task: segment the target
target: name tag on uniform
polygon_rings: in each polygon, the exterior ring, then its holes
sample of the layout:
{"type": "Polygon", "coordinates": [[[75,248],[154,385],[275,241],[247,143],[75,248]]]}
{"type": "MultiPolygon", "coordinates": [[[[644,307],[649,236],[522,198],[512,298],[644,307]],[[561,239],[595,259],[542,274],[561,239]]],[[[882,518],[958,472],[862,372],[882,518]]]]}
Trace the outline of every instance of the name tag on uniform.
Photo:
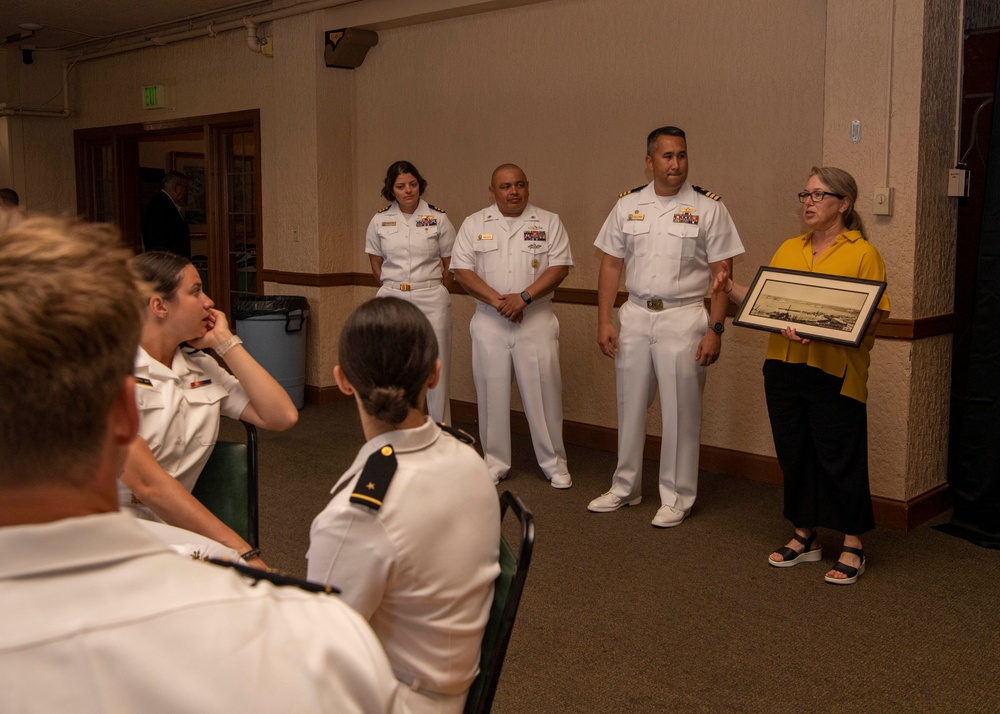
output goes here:
{"type": "Polygon", "coordinates": [[[644,214],[640,213],[637,208],[635,211],[627,216],[627,221],[644,221],[644,214]]]}
{"type": "Polygon", "coordinates": [[[141,377],[134,377],[135,384],[149,387],[153,387],[151,380],[141,377]]]}
{"type": "Polygon", "coordinates": [[[673,219],[673,223],[684,223],[693,225],[697,225],[699,221],[699,216],[694,211],[694,209],[688,208],[684,208],[678,213],[674,214],[673,219]]]}
{"type": "Polygon", "coordinates": [[[427,215],[429,216],[419,216],[415,226],[420,227],[437,226],[437,219],[433,216],[427,215]]]}
{"type": "Polygon", "coordinates": [[[491,234],[480,234],[477,239],[481,241],[493,240],[493,235],[491,234]]]}
{"type": "Polygon", "coordinates": [[[211,379],[207,379],[205,380],[197,381],[190,383],[190,388],[194,389],[213,384],[211,379]]]}
{"type": "Polygon", "coordinates": [[[525,241],[547,241],[547,235],[545,230],[526,230],[523,235],[525,241]]]}
{"type": "Polygon", "coordinates": [[[395,227],[396,225],[396,221],[383,221],[380,226],[387,227],[395,227]]]}

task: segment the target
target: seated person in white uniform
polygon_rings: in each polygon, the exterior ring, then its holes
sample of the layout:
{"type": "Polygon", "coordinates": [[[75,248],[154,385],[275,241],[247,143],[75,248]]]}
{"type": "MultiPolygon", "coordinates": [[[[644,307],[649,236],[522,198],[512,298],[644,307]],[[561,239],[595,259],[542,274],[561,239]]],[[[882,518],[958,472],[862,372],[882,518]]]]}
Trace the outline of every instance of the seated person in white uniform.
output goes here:
{"type": "Polygon", "coordinates": [[[213,307],[214,303],[205,293],[198,272],[187,258],[164,252],[149,252],[135,257],[132,264],[139,277],[152,285],[153,293],[146,303],[146,319],[134,367],[136,399],[140,415],[139,438],[133,444],[119,484],[119,503],[123,509],[138,517],[162,521],[203,535],[236,550],[253,567],[266,567],[256,550],[207,510],[190,493],[209,458],[217,438],[221,414],[246,421],[264,429],[285,430],[297,423],[298,413],[287,392],[243,349],[240,339],[231,333],[225,315],[213,307]],[[224,370],[211,356],[196,350],[212,348],[232,372],[224,370]]]}
{"type": "Polygon", "coordinates": [[[142,300],[128,262],[131,253],[111,227],[50,218],[30,218],[11,228],[0,215],[0,582],[0,709],[23,714],[133,712],[158,713],[393,712],[398,684],[381,647],[366,621],[335,596],[273,585],[265,572],[254,588],[236,570],[178,555],[118,509],[116,481],[138,429],[133,362],[144,318],[142,300]]]}
{"type": "Polygon", "coordinates": [[[312,523],[308,561],[308,579],[341,587],[344,599],[367,618],[384,646],[397,678],[405,685],[399,694],[406,712],[462,713],[468,690],[477,675],[481,642],[492,602],[494,581],[499,573],[500,516],[498,499],[484,462],[461,432],[441,428],[422,412],[427,392],[439,379],[436,339],[427,319],[414,305],[391,297],[374,299],[360,306],[347,321],[341,334],[335,377],[340,390],[355,397],[367,442],[351,466],[333,487],[333,499],[312,523]]]}

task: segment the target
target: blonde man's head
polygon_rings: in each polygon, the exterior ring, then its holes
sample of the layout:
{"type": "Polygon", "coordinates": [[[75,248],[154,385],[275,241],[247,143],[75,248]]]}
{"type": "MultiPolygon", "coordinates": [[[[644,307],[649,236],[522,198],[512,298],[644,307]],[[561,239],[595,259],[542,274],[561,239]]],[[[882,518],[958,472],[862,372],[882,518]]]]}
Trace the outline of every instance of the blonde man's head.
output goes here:
{"type": "Polygon", "coordinates": [[[141,331],[144,311],[140,288],[129,266],[130,251],[123,246],[113,226],[46,217],[23,217],[5,211],[0,217],[0,486],[64,480],[68,472],[80,473],[80,465],[93,462],[98,456],[112,403],[121,392],[124,378],[130,374],[141,331]]]}

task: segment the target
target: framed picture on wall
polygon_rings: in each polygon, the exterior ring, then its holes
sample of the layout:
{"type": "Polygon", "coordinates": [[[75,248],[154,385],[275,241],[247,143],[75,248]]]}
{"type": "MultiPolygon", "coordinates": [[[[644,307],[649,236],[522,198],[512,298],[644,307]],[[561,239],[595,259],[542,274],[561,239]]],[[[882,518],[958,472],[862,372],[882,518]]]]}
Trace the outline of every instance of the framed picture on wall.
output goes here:
{"type": "Polygon", "coordinates": [[[207,231],[206,197],[205,186],[205,159],[203,154],[183,152],[170,152],[171,170],[185,174],[189,180],[188,202],[186,209],[186,217],[192,235],[205,235],[207,231]]]}
{"type": "Polygon", "coordinates": [[[776,332],[791,325],[801,337],[854,346],[860,345],[887,284],[883,282],[765,267],[761,267],[749,289],[745,299],[734,320],[735,325],[776,332]]]}

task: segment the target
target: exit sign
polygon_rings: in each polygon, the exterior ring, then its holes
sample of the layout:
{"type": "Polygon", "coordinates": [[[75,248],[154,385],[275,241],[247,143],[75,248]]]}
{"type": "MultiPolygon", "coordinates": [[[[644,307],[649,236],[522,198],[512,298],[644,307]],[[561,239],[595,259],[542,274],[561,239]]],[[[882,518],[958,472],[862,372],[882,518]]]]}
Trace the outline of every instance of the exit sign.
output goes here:
{"type": "Polygon", "coordinates": [[[165,85],[152,85],[143,87],[142,91],[143,105],[143,109],[149,109],[162,108],[166,106],[166,90],[165,85]]]}

